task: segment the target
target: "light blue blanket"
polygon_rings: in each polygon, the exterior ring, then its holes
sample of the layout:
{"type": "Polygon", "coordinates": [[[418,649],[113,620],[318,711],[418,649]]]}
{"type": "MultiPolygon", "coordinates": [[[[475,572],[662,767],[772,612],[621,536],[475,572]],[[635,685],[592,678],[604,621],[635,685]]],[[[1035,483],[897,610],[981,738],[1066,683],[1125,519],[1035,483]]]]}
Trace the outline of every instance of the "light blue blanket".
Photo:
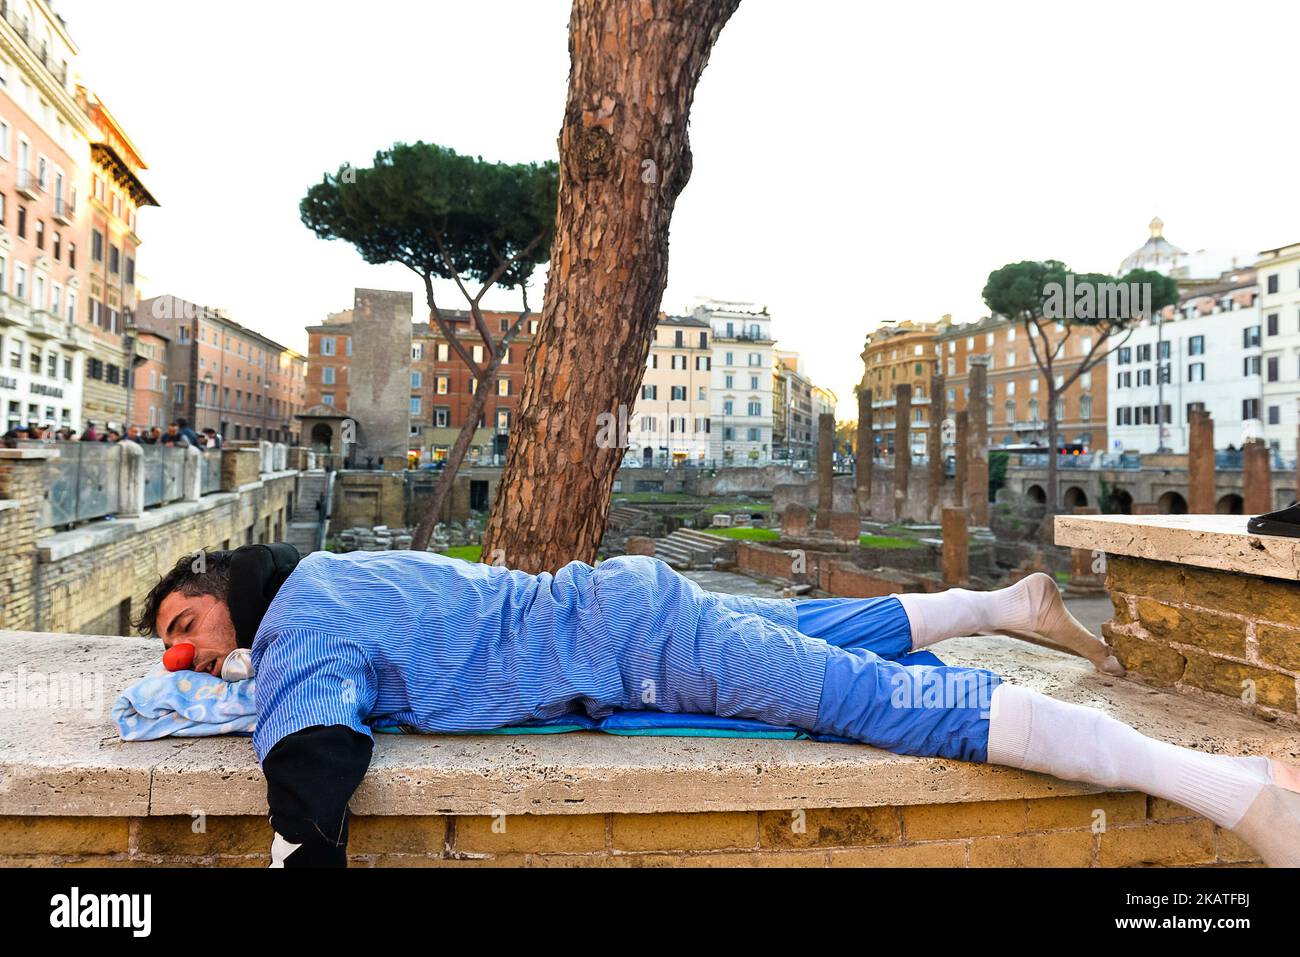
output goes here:
{"type": "Polygon", "coordinates": [[[191,671],[169,672],[159,663],[147,676],[124,691],[113,706],[112,715],[125,741],[151,740],[169,736],[205,736],[225,734],[251,734],[256,727],[255,678],[230,683],[217,676],[191,671]]]}

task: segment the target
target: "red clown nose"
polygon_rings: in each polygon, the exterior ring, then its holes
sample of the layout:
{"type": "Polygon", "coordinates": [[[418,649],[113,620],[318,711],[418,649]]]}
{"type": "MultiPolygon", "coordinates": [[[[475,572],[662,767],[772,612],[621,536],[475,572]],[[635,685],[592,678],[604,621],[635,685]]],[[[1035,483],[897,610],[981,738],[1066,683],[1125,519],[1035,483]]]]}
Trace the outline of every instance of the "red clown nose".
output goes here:
{"type": "Polygon", "coordinates": [[[196,650],[194,645],[190,643],[178,643],[167,649],[164,654],[162,659],[164,667],[169,671],[173,672],[183,670],[189,670],[194,662],[196,650]]]}

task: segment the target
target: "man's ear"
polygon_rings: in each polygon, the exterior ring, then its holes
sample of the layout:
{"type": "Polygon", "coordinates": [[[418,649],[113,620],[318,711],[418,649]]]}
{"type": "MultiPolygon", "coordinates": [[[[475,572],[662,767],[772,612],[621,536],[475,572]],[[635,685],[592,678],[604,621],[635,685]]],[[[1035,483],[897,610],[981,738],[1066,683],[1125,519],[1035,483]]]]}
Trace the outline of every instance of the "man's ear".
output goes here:
{"type": "Polygon", "coordinates": [[[228,605],[236,633],[236,642],[239,647],[251,648],[256,633],[266,612],[279,589],[297,565],[299,558],[297,548],[285,542],[242,546],[233,552],[230,567],[230,584],[228,605]]]}

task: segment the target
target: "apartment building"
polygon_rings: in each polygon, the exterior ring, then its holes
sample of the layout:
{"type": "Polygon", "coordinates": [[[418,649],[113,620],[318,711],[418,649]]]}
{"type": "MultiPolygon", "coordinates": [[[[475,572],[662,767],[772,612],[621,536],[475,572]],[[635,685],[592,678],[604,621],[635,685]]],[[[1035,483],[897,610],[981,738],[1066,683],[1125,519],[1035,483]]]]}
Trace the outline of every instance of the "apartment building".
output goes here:
{"type": "MultiPolygon", "coordinates": [[[[1152,319],[1143,320],[1109,359],[1110,450],[1187,453],[1191,412],[1198,408],[1210,412],[1214,423],[1214,447],[1225,450],[1261,433],[1261,320],[1255,269],[1240,269],[1225,274],[1216,286],[1200,285],[1152,319]]],[[[1281,327],[1274,334],[1267,340],[1276,343],[1281,327]]],[[[1268,366],[1273,375],[1279,372],[1276,363],[1268,366]]]]}
{"type": "Polygon", "coordinates": [[[764,464],[771,461],[773,436],[772,386],[774,343],[771,332],[771,317],[766,308],[749,303],[703,300],[695,308],[692,315],[708,324],[712,340],[711,377],[709,396],[711,424],[709,458],[721,465],[764,464]]]}
{"type": "Polygon", "coordinates": [[[931,379],[936,370],[940,336],[951,326],[951,319],[946,315],[939,323],[887,322],[868,335],[863,353],[864,373],[860,388],[870,392],[872,399],[872,443],[878,454],[895,455],[896,415],[896,387],[901,384],[910,384],[912,405],[909,436],[913,454],[926,455],[928,431],[930,427],[931,379]]]}
{"type": "Polygon", "coordinates": [[[816,387],[806,372],[803,359],[799,353],[787,350],[774,350],[772,417],[773,421],[773,459],[779,461],[811,461],[815,459],[818,433],[817,415],[813,398],[816,387]]]}
{"type": "Polygon", "coordinates": [[[712,356],[711,327],[706,320],[692,316],[668,316],[661,314],[656,327],[638,397],[629,419],[629,446],[627,456],[640,464],[665,466],[703,463],[709,456],[712,434],[711,412],[712,356]]]}
{"type": "Polygon", "coordinates": [[[1300,242],[1261,252],[1255,265],[1259,285],[1260,351],[1259,371],[1261,375],[1260,411],[1262,436],[1271,447],[1289,459],[1297,455],[1297,434],[1300,429],[1300,242]]]}

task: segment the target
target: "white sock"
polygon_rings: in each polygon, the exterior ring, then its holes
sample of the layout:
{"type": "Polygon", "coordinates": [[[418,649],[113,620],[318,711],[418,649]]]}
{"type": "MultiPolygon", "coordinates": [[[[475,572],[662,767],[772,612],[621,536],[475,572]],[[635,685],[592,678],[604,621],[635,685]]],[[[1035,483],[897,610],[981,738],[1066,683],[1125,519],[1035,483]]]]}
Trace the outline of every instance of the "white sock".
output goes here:
{"type": "Polygon", "coordinates": [[[991,699],[988,762],[1051,774],[1058,777],[1107,787],[1132,789],[1175,802],[1225,828],[1235,828],[1262,790],[1273,781],[1271,766],[1267,758],[1212,755],[1152,739],[1099,710],[1063,702],[1031,690],[1004,683],[996,688],[991,699]]]}
{"type": "Polygon", "coordinates": [[[976,634],[982,631],[1002,628],[1027,631],[1035,624],[1030,592],[1024,587],[1013,586],[993,591],[975,591],[957,588],[935,593],[903,593],[894,595],[902,605],[909,621],[912,638],[912,650],[917,650],[949,638],[976,634]]]}

